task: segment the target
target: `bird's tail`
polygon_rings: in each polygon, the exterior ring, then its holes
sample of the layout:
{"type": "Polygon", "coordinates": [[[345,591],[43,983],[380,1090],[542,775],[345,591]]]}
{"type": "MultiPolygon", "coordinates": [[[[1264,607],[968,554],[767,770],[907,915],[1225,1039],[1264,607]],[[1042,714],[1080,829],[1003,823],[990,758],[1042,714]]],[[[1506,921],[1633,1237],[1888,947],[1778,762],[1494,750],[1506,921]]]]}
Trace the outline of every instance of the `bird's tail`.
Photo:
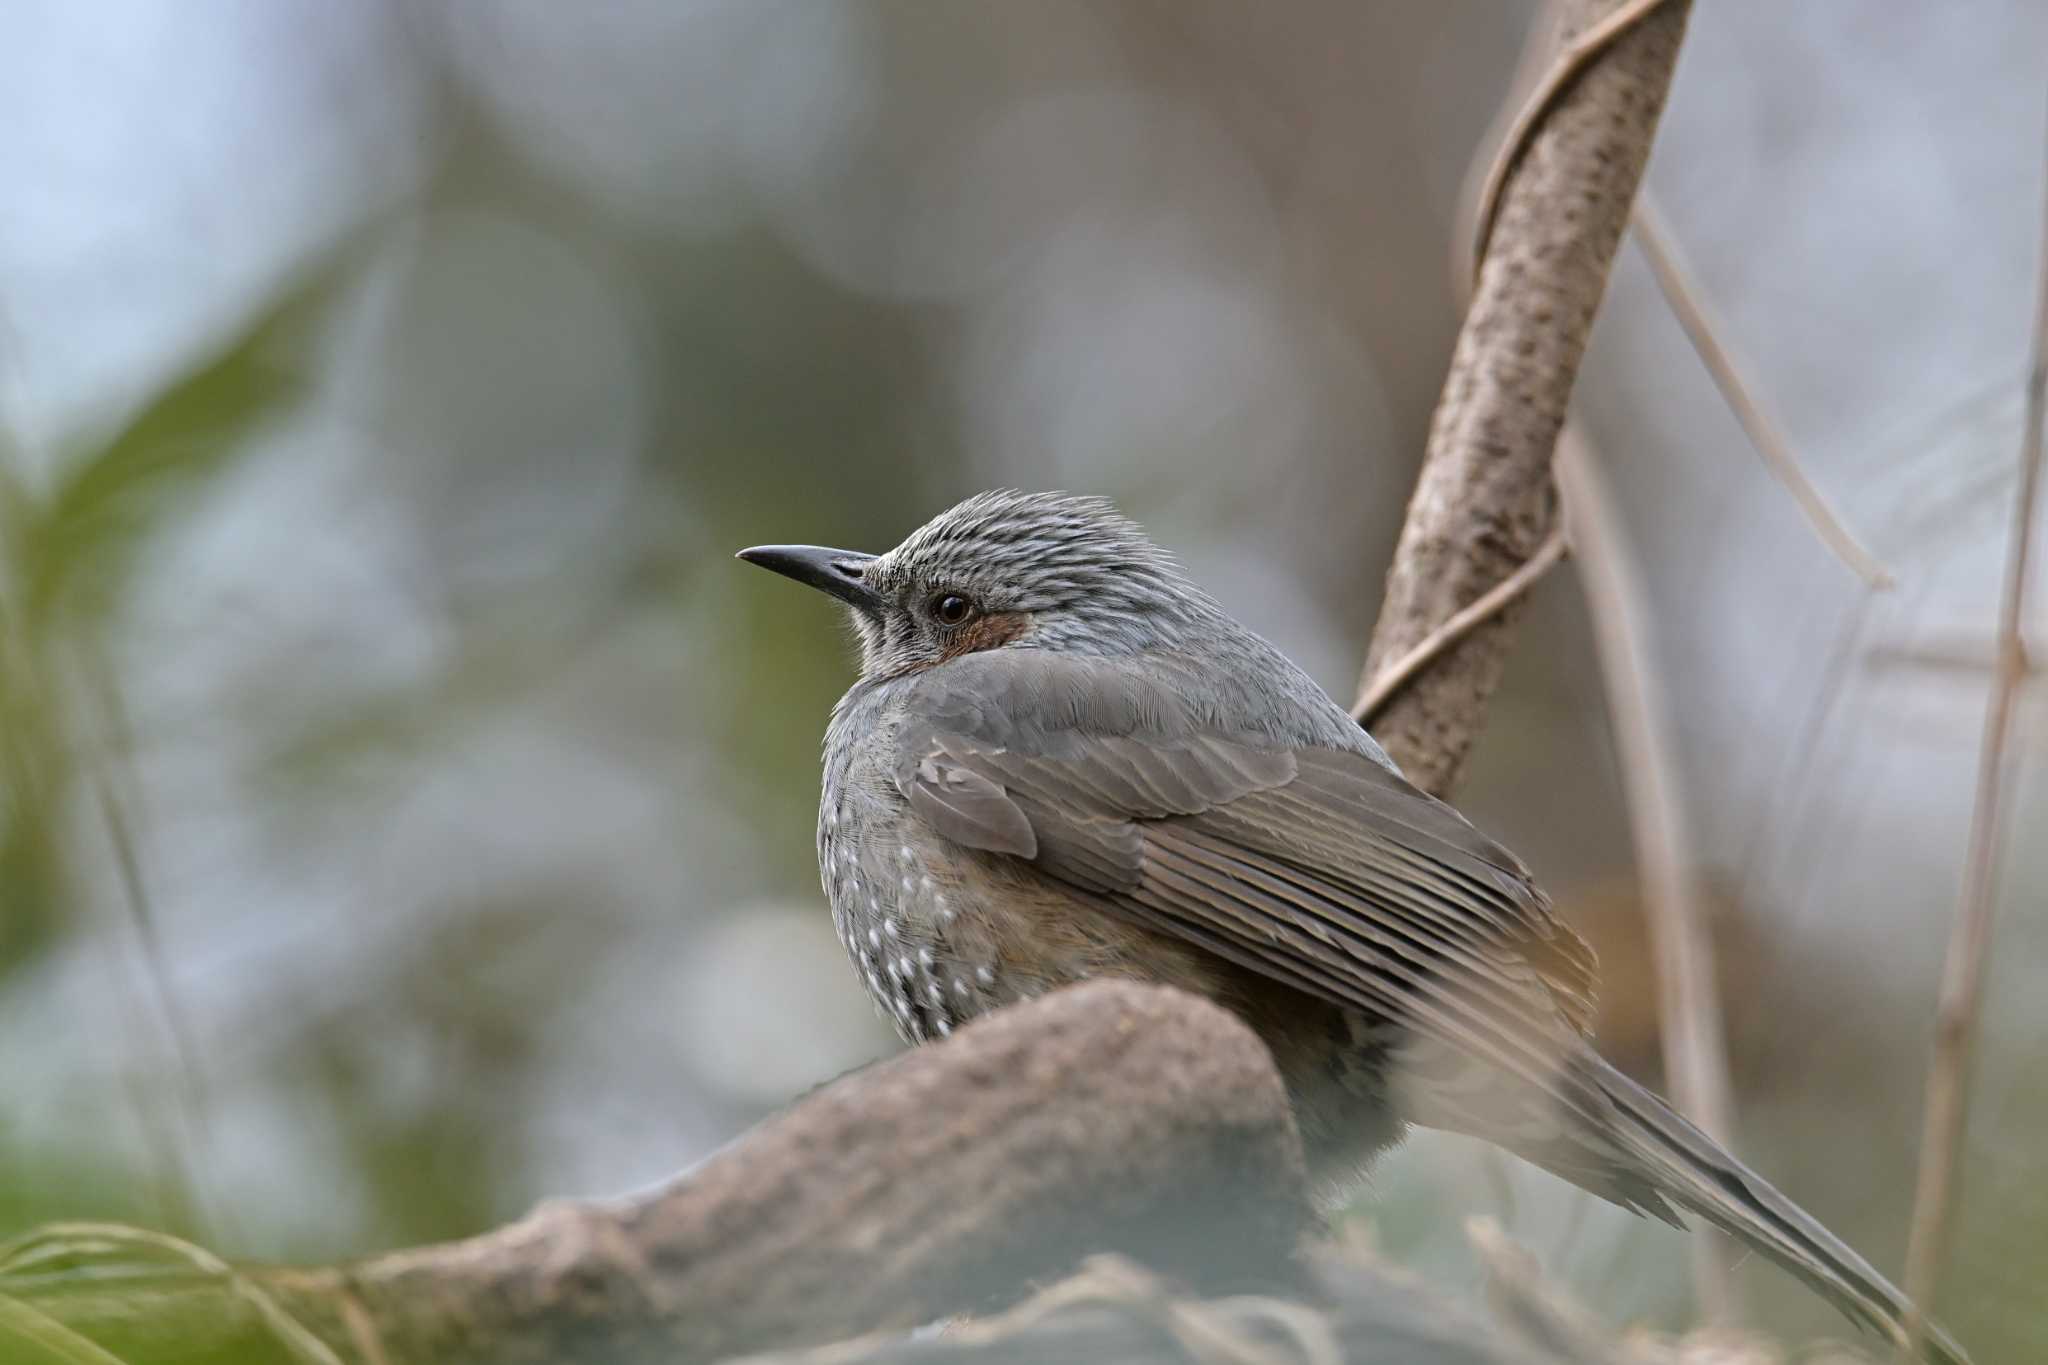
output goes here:
{"type": "MultiPolygon", "coordinates": [[[[1406,1085],[1396,1105],[1411,1121],[1483,1138],[1633,1212],[1647,1214],[1682,1227],[1679,1208],[1701,1216],[1804,1280],[1854,1321],[1896,1343],[1905,1339],[1906,1297],[1834,1234],[1653,1095],[1586,1048],[1573,1048],[1557,1059],[1557,1071],[1540,1085],[1428,1040],[1412,1039],[1397,1064],[1397,1082],[1406,1085]]],[[[1946,1333],[1930,1323],[1925,1333],[1925,1355],[1937,1365],[1968,1365],[1968,1357],[1946,1333]]]]}
{"type": "MultiPolygon", "coordinates": [[[[1584,1053],[1584,1074],[1611,1104],[1609,1131],[1600,1134],[1659,1195],[1706,1219],[1801,1278],[1852,1319],[1896,1343],[1904,1340],[1908,1304],[1904,1295],[1838,1237],[1648,1091],[1593,1054],[1584,1053]]],[[[1942,1365],[1969,1365],[1965,1351],[1936,1325],[1928,1324],[1925,1335],[1926,1358],[1942,1365]]],[[[1582,1184],[1588,1183],[1571,1169],[1558,1172],[1582,1184]]]]}

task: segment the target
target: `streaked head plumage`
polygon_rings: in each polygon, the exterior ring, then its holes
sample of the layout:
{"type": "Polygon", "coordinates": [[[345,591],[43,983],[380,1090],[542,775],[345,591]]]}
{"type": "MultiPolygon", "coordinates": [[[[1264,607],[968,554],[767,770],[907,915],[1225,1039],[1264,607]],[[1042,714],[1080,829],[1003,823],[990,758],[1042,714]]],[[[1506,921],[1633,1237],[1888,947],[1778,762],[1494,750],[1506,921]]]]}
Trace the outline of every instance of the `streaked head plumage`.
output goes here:
{"type": "Polygon", "coordinates": [[[801,547],[765,547],[742,555],[846,599],[862,644],[864,675],[889,676],[936,665],[961,654],[999,648],[1049,649],[1102,654],[1127,654],[1172,645],[1198,624],[1221,618],[1214,601],[1192,584],[1171,556],[1105,499],[1061,493],[996,490],[975,495],[937,515],[884,554],[871,556],[801,547]]]}

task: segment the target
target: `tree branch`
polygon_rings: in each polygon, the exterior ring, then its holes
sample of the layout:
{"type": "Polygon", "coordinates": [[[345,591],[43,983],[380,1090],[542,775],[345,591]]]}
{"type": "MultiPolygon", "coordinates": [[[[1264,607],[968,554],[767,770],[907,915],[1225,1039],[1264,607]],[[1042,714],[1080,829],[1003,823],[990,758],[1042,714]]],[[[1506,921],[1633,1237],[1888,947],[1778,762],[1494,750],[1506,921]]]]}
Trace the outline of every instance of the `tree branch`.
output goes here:
{"type": "MultiPolygon", "coordinates": [[[[1419,645],[1433,630],[1512,575],[1543,544],[1556,513],[1549,483],[1552,452],[1666,97],[1690,1],[1576,0],[1568,14],[1565,64],[1517,126],[1479,218],[1485,251],[1398,547],[1360,686],[1362,699],[1385,667],[1419,645]],[[1600,47],[1577,40],[1599,35],[1600,47]]],[[[1418,785],[1440,795],[1455,786],[1501,673],[1515,607],[1512,603],[1422,670],[1386,702],[1374,733],[1418,785]]]]}
{"type": "Polygon", "coordinates": [[[192,1336],[200,1332],[219,1356],[275,1336],[248,1306],[250,1285],[344,1360],[405,1365],[627,1360],[695,1361],[911,1324],[988,1305],[1101,1249],[1127,1253],[1198,1286],[1273,1285],[1312,1218],[1287,1098],[1263,1044],[1233,1015],[1192,995],[1103,981],[1018,1006],[819,1090],[665,1188],[627,1201],[547,1204],[522,1221],[466,1241],[402,1251],[339,1268],[246,1270],[240,1283],[189,1273],[145,1294],[105,1256],[26,1278],[0,1273],[0,1288],[132,1361],[153,1359],[175,1338],[180,1361],[208,1358],[192,1336]],[[89,1270],[123,1288],[92,1292],[89,1270]]]}

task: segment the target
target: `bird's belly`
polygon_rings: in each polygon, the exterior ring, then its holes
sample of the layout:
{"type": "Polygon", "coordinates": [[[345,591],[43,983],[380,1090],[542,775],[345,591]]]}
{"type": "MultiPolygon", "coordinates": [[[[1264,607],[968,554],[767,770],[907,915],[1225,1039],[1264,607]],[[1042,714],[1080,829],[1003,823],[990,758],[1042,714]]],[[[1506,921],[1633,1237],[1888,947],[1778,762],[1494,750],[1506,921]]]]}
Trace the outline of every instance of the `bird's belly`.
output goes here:
{"type": "Polygon", "coordinates": [[[836,931],[870,997],[907,1042],[918,1043],[945,1036],[961,1024],[1018,996],[1018,982],[1003,970],[1002,954],[987,929],[988,917],[983,897],[951,860],[912,830],[870,826],[855,828],[827,823],[820,832],[820,875],[832,907],[836,931]]]}
{"type": "Polygon", "coordinates": [[[1000,856],[961,849],[922,829],[914,819],[833,822],[829,806],[819,839],[821,874],[838,935],[867,991],[907,1042],[938,1038],[989,1010],[1082,980],[1117,977],[1175,986],[1212,998],[1225,996],[1229,965],[1177,940],[1128,924],[1100,907],[1084,904],[1000,856]]]}
{"type": "Polygon", "coordinates": [[[1175,938],[1130,924],[1105,906],[1085,903],[1002,857],[956,848],[923,829],[915,819],[827,805],[819,833],[820,869],[839,937],[871,998],[907,1043],[931,1042],[994,1008],[1083,980],[1110,976],[1179,988],[1215,1001],[1244,1019],[1270,1048],[1299,1120],[1312,1172],[1328,1185],[1346,1180],[1400,1131],[1390,1111],[1384,1066],[1392,1036],[1384,1024],[1294,991],[1175,938]]]}

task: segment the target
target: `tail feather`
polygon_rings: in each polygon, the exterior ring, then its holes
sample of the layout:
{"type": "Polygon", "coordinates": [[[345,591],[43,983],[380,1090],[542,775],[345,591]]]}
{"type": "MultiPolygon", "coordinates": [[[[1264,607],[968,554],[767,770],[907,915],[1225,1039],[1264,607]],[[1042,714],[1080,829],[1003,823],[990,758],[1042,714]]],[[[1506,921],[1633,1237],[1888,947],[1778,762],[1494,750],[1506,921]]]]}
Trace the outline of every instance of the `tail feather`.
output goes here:
{"type": "MultiPolygon", "coordinates": [[[[1394,1071],[1400,1113],[1423,1126],[1463,1132],[1494,1143],[1621,1207],[1683,1227],[1679,1208],[1707,1220],[1801,1278],[1855,1322],[1895,1343],[1903,1341],[1909,1307],[1904,1295],[1834,1234],[1653,1095],[1587,1049],[1570,1049],[1558,1058],[1558,1071],[1541,1085],[1524,1076],[1511,1081],[1492,1066],[1432,1040],[1415,1038],[1403,1048],[1394,1071]]],[[[1938,1326],[1927,1325],[1924,1354],[1936,1365],[1969,1365],[1966,1353],[1938,1326]]]]}
{"type": "MultiPolygon", "coordinates": [[[[1586,1054],[1591,1077],[1613,1104],[1613,1126],[1603,1137],[1620,1146],[1635,1168],[1665,1197],[1709,1221],[1801,1278],[1853,1320],[1896,1343],[1903,1342],[1909,1306],[1905,1296],[1844,1242],[1651,1093],[1593,1055],[1586,1054]]],[[[1926,1353],[1937,1365],[1968,1365],[1968,1354],[1937,1325],[1927,1325],[1926,1353]]]]}

